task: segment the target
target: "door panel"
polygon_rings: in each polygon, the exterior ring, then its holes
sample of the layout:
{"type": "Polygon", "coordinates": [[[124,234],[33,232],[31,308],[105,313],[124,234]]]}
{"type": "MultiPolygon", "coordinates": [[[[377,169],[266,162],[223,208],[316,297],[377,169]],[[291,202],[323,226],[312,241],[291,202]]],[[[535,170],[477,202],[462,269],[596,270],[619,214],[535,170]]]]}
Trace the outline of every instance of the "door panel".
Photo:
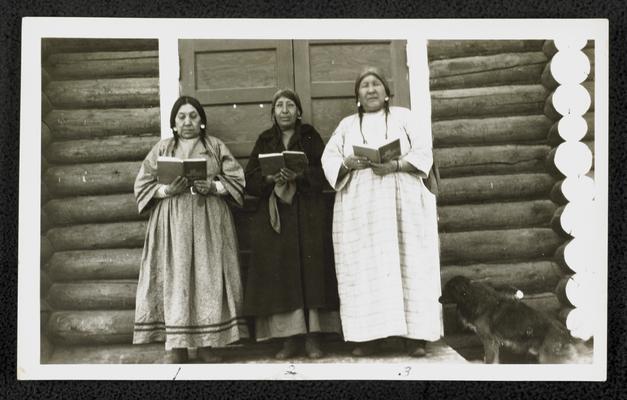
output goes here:
{"type": "Polygon", "coordinates": [[[409,107],[409,97],[408,76],[404,41],[349,41],[345,40],[327,41],[304,41],[296,40],[294,44],[295,87],[303,102],[303,120],[315,126],[326,142],[342,118],[356,112],[354,93],[354,82],[357,75],[364,66],[375,66],[382,70],[388,80],[392,94],[391,104],[409,107]]]}
{"type": "Polygon", "coordinates": [[[179,40],[179,52],[181,59],[181,93],[196,97],[204,107],[208,117],[208,130],[210,134],[222,139],[237,158],[247,158],[257,137],[262,130],[271,126],[270,111],[270,103],[272,96],[279,88],[294,88],[294,74],[292,50],[292,42],[288,40],[179,40]]]}

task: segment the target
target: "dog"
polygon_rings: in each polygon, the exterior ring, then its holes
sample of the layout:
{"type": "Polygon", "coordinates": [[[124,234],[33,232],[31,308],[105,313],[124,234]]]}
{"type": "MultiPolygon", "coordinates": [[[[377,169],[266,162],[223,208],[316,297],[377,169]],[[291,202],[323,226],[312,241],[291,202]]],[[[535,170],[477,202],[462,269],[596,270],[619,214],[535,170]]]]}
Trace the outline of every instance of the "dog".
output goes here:
{"type": "Polygon", "coordinates": [[[499,356],[502,346],[520,354],[529,353],[536,357],[538,362],[543,364],[574,363],[585,362],[580,355],[586,352],[583,342],[572,338],[568,330],[560,321],[530,307],[523,303],[517,296],[500,292],[485,284],[471,281],[464,276],[456,276],[448,281],[444,287],[440,303],[455,303],[461,322],[477,334],[484,346],[484,363],[499,363],[499,356]]]}

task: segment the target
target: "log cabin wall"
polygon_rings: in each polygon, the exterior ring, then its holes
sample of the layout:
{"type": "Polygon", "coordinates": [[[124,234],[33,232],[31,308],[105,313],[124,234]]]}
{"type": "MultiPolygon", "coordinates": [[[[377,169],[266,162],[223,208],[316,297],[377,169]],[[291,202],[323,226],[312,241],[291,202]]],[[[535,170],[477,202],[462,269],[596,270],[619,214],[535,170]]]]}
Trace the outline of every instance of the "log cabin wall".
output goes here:
{"type": "Polygon", "coordinates": [[[133,193],[133,183],[141,161],[160,137],[158,58],[158,40],[43,39],[42,46],[43,100],[45,104],[42,126],[42,154],[46,161],[42,176],[42,235],[42,339],[55,347],[42,346],[42,362],[75,362],[86,357],[76,346],[121,343],[131,343],[136,284],[147,219],[138,215],[133,193]],[[81,359],[71,354],[82,354],[81,359]]]}

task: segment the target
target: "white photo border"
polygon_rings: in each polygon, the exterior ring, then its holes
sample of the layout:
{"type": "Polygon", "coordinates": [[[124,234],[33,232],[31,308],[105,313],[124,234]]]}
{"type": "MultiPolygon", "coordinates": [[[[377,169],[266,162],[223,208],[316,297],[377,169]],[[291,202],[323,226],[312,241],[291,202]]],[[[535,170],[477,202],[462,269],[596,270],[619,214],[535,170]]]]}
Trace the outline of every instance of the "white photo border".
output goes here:
{"type": "MultiPolygon", "coordinates": [[[[26,380],[105,379],[197,380],[306,379],[344,380],[349,379],[390,380],[464,380],[605,381],[607,374],[607,294],[608,272],[607,254],[608,236],[608,112],[609,28],[607,19],[502,19],[426,20],[292,19],[175,19],[26,17],[22,19],[19,196],[17,378],[26,380]],[[62,365],[40,364],[40,301],[39,297],[40,275],[40,184],[41,141],[32,139],[41,131],[41,120],[32,116],[41,115],[41,38],[113,38],[158,39],[172,47],[177,39],[398,39],[408,40],[554,39],[578,37],[595,41],[595,181],[598,216],[597,259],[600,270],[594,308],[599,310],[598,322],[594,329],[594,357],[591,365],[498,365],[468,364],[392,364],[388,363],[356,364],[231,364],[209,365],[62,365]],[[411,373],[405,374],[407,365],[413,368],[411,373]]],[[[161,95],[170,97],[175,90],[171,87],[161,95]]]]}

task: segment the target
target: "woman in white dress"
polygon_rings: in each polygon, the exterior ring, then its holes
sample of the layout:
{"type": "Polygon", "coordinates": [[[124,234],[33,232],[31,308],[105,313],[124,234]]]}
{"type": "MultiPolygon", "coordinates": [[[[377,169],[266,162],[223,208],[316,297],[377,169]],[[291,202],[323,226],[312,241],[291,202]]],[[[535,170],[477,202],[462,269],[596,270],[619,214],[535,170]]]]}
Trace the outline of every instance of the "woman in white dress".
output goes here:
{"type": "Polygon", "coordinates": [[[423,185],[433,163],[430,131],[418,131],[415,117],[408,108],[389,106],[390,89],[384,76],[376,68],[366,67],[357,78],[355,88],[358,112],[342,120],[326,146],[321,160],[326,178],[336,191],[333,220],[333,241],[340,300],[340,314],[345,340],[359,343],[352,352],[356,356],[366,356],[378,350],[380,339],[392,336],[407,338],[410,355],[417,357],[424,356],[426,341],[438,340],[442,333],[442,313],[438,298],[440,294],[440,266],[435,196],[423,185]],[[378,164],[353,154],[353,145],[379,146],[398,138],[401,144],[401,156],[385,163],[378,164]]]}

